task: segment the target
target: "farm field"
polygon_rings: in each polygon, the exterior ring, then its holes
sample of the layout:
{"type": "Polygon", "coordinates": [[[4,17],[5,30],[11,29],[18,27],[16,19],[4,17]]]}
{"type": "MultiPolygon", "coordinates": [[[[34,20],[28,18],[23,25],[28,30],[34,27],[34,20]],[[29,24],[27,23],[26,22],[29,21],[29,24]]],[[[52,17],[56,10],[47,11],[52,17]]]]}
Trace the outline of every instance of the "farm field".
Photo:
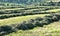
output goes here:
{"type": "Polygon", "coordinates": [[[37,17],[43,17],[47,15],[51,15],[49,14],[40,14],[36,15],[32,15],[22,16],[10,18],[6,19],[2,19],[2,21],[0,18],[0,26],[5,25],[14,24],[15,23],[19,23],[25,21],[36,18],[37,17]]]}
{"type": "Polygon", "coordinates": [[[34,7],[29,6],[25,7],[21,8],[23,7],[12,7],[14,8],[10,7],[4,8],[5,7],[0,7],[0,36],[60,36],[60,6],[36,6],[34,7]],[[1,8],[2,8],[2,9],[1,10],[1,8]],[[59,14],[56,14],[57,13],[59,14]]]}
{"type": "MultiPolygon", "coordinates": [[[[0,27],[1,25],[6,25],[6,24],[14,24],[14,23],[18,23],[23,21],[26,20],[26,19],[29,20],[29,19],[32,19],[37,17],[43,17],[47,15],[50,15],[50,14],[35,14],[35,15],[18,16],[18,17],[13,17],[14,14],[16,15],[18,12],[16,13],[9,14],[8,12],[7,14],[0,14],[0,16],[12,16],[11,18],[8,18],[7,19],[5,18],[5,19],[0,19],[0,27]]],[[[51,10],[45,10],[49,12],[57,12],[60,11],[60,9],[51,9],[51,10]],[[53,10],[53,11],[52,11],[53,10]]],[[[17,8],[16,9],[14,8],[14,9],[5,9],[7,12],[8,10],[16,10],[17,9],[18,10],[19,9],[20,10],[20,8],[17,8]]],[[[47,7],[47,6],[42,6],[42,7],[47,7]]],[[[48,7],[50,7],[49,5],[48,7]]],[[[32,10],[34,10],[33,8],[32,10]]],[[[24,10],[27,11],[27,10],[24,10]]],[[[38,9],[38,8],[37,8],[38,9]]],[[[23,10],[23,9],[22,9],[23,10]]],[[[29,10],[30,11],[30,10],[29,10]]],[[[31,11],[32,12],[32,11],[31,11]]],[[[45,11],[44,11],[45,12],[45,11]]],[[[20,12],[19,13],[20,13],[20,12]]]]}
{"type": "Polygon", "coordinates": [[[60,10],[60,9],[54,9],[50,10],[45,11],[47,12],[59,12],[60,10]]]}
{"type": "Polygon", "coordinates": [[[52,23],[50,25],[46,25],[43,27],[37,27],[31,30],[25,30],[27,31],[20,30],[15,33],[14,32],[8,35],[4,35],[7,36],[60,36],[60,21],[52,23]]]}
{"type": "Polygon", "coordinates": [[[0,0],[0,36],[60,36],[60,0],[0,0]]]}

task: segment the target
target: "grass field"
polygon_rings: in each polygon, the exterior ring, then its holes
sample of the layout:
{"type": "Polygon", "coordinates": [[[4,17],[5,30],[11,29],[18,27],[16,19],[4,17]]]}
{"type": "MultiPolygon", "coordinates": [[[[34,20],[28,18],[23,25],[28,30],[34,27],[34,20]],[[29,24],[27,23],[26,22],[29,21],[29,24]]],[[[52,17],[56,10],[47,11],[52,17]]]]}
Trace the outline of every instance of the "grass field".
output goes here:
{"type": "Polygon", "coordinates": [[[7,11],[16,10],[25,9],[23,8],[11,8],[9,9],[1,9],[0,11],[7,11]]]}
{"type": "Polygon", "coordinates": [[[43,27],[37,27],[31,30],[25,30],[27,31],[19,30],[18,32],[14,33],[14,32],[8,35],[5,36],[60,36],[60,23],[59,25],[60,21],[58,22],[56,22],[49,24],[51,25],[46,25],[43,27]]]}
{"type": "MultiPolygon", "coordinates": [[[[30,29],[30,30],[19,30],[17,32],[12,32],[12,33],[3,36],[60,36],[60,21],[51,23],[49,25],[44,25],[43,27],[36,27],[34,29],[30,29]]],[[[11,13],[9,12],[10,10],[14,10],[14,11],[17,10],[20,11],[19,13],[21,12],[21,10],[25,11],[27,13],[27,12],[30,13],[30,12],[33,12],[34,13],[33,11],[36,11],[36,10],[38,11],[41,12],[42,10],[43,12],[54,12],[57,13],[57,12],[60,12],[60,6],[56,6],[54,7],[54,6],[36,6],[37,7],[27,6],[26,8],[10,8],[8,9],[8,8],[2,9],[0,10],[1,13],[3,10],[4,12],[8,11],[8,13],[6,14],[5,12],[4,14],[0,14],[0,16],[7,15],[7,16],[11,15],[12,16],[13,14],[16,14],[16,13],[11,13]],[[49,9],[49,8],[53,8],[53,9],[49,9]],[[10,13],[10,14],[8,14],[8,13],[10,13]],[[41,8],[43,8],[41,9],[41,8]],[[46,10],[46,9],[48,9],[46,10]],[[58,8],[57,7],[58,7],[58,8]]],[[[12,25],[12,24],[18,24],[18,23],[22,23],[23,21],[29,21],[30,19],[34,19],[38,17],[44,18],[44,16],[48,15],[47,16],[51,14],[47,14],[45,13],[45,14],[34,14],[34,15],[26,15],[26,16],[16,16],[16,17],[10,17],[10,18],[0,19],[0,26],[4,26],[4,25],[12,25]]],[[[18,12],[17,13],[18,13],[18,12]]]]}
{"type": "Polygon", "coordinates": [[[6,25],[9,24],[7,25],[11,24],[18,23],[31,19],[38,17],[43,17],[47,15],[50,15],[48,14],[39,14],[37,15],[33,15],[23,16],[10,18],[6,19],[2,19],[2,21],[0,18],[0,26],[5,25],[6,25]]]}
{"type": "Polygon", "coordinates": [[[60,12],[60,9],[53,9],[52,10],[48,10],[45,12],[60,12]]]}

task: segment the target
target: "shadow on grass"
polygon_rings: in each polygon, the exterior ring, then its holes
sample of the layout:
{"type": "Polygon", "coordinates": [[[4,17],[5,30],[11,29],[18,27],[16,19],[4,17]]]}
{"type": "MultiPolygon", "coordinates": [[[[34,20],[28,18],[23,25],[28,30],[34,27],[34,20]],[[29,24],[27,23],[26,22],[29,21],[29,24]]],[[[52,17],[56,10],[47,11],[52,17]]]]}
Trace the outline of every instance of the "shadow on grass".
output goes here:
{"type": "Polygon", "coordinates": [[[7,25],[3,26],[0,26],[0,36],[3,36],[11,33],[16,32],[19,30],[25,30],[23,31],[28,30],[29,30],[34,28],[38,26],[39,27],[43,27],[45,25],[49,25],[51,23],[56,22],[60,20],[60,15],[55,15],[57,16],[45,16],[44,18],[40,18],[32,19],[26,22],[25,20],[23,23],[17,24],[13,24],[18,26],[14,26],[10,25],[12,26],[7,25]]]}

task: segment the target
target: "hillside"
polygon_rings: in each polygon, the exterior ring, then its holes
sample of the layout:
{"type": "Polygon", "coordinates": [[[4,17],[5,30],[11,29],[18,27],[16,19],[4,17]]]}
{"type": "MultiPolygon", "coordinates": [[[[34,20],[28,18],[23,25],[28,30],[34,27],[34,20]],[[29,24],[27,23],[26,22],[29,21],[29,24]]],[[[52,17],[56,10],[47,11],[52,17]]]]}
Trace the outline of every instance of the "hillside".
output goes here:
{"type": "Polygon", "coordinates": [[[0,36],[60,36],[60,0],[0,0],[0,36]]]}
{"type": "Polygon", "coordinates": [[[50,24],[51,25],[47,25],[43,27],[39,27],[35,28],[32,30],[25,30],[27,31],[19,30],[18,32],[9,34],[10,35],[4,35],[7,36],[20,36],[18,35],[23,36],[60,36],[60,20],[59,22],[55,22],[50,24]]]}
{"type": "Polygon", "coordinates": [[[5,2],[16,3],[20,3],[24,4],[24,3],[26,4],[31,3],[29,4],[33,3],[40,2],[48,1],[52,1],[59,2],[60,0],[0,0],[0,2],[5,2]]]}
{"type": "Polygon", "coordinates": [[[0,0],[1,2],[5,2],[16,3],[25,3],[30,2],[28,3],[37,2],[39,1],[40,2],[42,0],[0,0]]]}

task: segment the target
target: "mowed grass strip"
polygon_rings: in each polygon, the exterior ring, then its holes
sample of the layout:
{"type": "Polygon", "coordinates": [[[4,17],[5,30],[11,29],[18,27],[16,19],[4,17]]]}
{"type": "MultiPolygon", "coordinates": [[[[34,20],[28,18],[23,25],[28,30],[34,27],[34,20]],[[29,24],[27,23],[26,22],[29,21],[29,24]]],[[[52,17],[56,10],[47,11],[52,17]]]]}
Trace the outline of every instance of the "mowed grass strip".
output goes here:
{"type": "Polygon", "coordinates": [[[37,17],[43,17],[47,15],[51,15],[49,14],[36,14],[38,15],[34,15],[22,16],[10,18],[0,20],[0,26],[12,24],[18,23],[29,20],[29,19],[33,19],[37,17]]]}
{"type": "Polygon", "coordinates": [[[0,11],[5,11],[16,10],[25,9],[23,8],[11,8],[9,9],[1,9],[0,11]]]}
{"type": "Polygon", "coordinates": [[[60,9],[52,9],[50,10],[45,11],[47,12],[59,12],[60,10],[60,9]]]}

